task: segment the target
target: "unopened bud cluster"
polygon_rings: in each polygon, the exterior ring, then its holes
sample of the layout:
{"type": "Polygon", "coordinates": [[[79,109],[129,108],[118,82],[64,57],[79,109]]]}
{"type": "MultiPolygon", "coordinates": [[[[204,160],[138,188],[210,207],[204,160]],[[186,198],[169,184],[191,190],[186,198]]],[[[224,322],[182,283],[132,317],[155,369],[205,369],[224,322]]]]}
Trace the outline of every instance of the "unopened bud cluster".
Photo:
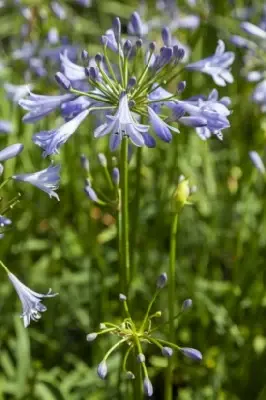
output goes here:
{"type": "MultiPolygon", "coordinates": [[[[123,362],[123,372],[125,378],[131,380],[135,379],[135,375],[127,367],[130,355],[142,370],[143,376],[143,390],[146,395],[150,397],[153,393],[153,387],[148,374],[148,370],[146,364],[146,358],[143,349],[149,344],[153,344],[158,347],[163,357],[169,358],[173,356],[174,350],[178,351],[182,354],[191,359],[199,361],[202,359],[201,353],[196,349],[184,347],[180,347],[174,343],[169,342],[156,336],[157,329],[152,328],[152,324],[153,320],[162,317],[162,311],[151,312],[152,307],[159,293],[167,285],[167,274],[163,273],[157,278],[156,285],[156,289],[152,299],[149,304],[143,320],[139,323],[134,322],[128,309],[127,297],[122,293],[119,294],[119,299],[123,306],[126,317],[120,324],[105,322],[100,324],[100,330],[97,332],[93,332],[87,335],[87,341],[92,342],[101,335],[109,333],[118,337],[119,339],[107,352],[98,366],[97,371],[98,375],[101,379],[105,379],[108,373],[107,361],[109,356],[120,346],[125,346],[125,352],[123,362]]],[[[192,307],[192,299],[187,299],[183,302],[180,313],[175,317],[179,317],[184,312],[192,307]]]]}

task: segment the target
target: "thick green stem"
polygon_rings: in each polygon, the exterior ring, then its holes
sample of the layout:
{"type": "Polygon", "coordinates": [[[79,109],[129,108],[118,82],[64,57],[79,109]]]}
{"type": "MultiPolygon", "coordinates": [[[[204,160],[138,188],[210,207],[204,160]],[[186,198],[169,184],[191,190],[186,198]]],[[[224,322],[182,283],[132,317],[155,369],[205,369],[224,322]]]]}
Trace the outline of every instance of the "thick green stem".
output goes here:
{"type": "Polygon", "coordinates": [[[133,205],[132,216],[131,227],[132,225],[131,234],[131,252],[132,272],[132,277],[133,279],[136,275],[137,271],[136,262],[136,242],[139,223],[140,196],[141,184],[141,177],[142,155],[142,148],[141,147],[137,148],[136,162],[135,185],[135,196],[133,205]]]}
{"type": "Polygon", "coordinates": [[[127,293],[129,285],[130,279],[130,265],[129,242],[129,223],[128,200],[128,139],[125,135],[122,140],[121,151],[121,155],[120,174],[121,178],[120,185],[120,191],[119,218],[120,222],[119,226],[120,230],[119,247],[120,258],[121,288],[122,292],[127,293]]]}
{"type": "MultiPolygon", "coordinates": [[[[174,306],[176,301],[175,287],[176,283],[176,238],[178,222],[178,213],[175,213],[173,217],[171,228],[170,245],[169,269],[168,276],[169,281],[168,286],[168,301],[169,323],[169,334],[170,342],[175,342],[175,332],[174,328],[175,310],[174,306]]],[[[168,361],[168,366],[166,371],[165,394],[165,400],[173,400],[172,391],[172,381],[173,365],[173,361],[171,357],[168,361]]]]}

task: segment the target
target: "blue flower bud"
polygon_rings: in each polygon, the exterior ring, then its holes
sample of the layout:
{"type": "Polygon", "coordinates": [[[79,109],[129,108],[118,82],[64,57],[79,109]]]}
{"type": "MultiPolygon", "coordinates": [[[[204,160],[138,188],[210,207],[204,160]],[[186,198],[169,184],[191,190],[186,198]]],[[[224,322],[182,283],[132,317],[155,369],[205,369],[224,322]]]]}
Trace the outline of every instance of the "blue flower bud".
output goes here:
{"type": "Polygon", "coordinates": [[[116,40],[118,41],[120,40],[121,32],[121,23],[119,18],[117,16],[113,21],[113,29],[116,40]]]}
{"type": "Polygon", "coordinates": [[[137,81],[136,77],[134,76],[130,78],[129,78],[127,90],[128,88],[129,90],[135,86],[137,81]]]}
{"type": "Polygon", "coordinates": [[[136,43],[135,44],[137,48],[141,48],[143,44],[143,41],[140,39],[136,40],[136,43]]]}
{"type": "Polygon", "coordinates": [[[94,202],[98,202],[98,197],[96,193],[92,188],[93,187],[86,185],[88,186],[85,186],[84,190],[87,195],[90,199],[91,200],[94,202]]]}
{"type": "Polygon", "coordinates": [[[150,42],[149,45],[149,50],[152,52],[154,52],[156,47],[156,43],[154,42],[150,42]]]}
{"type": "Polygon", "coordinates": [[[0,151],[0,162],[2,162],[11,159],[11,158],[15,157],[21,153],[24,147],[24,145],[19,143],[8,146],[0,151]]]}
{"type": "Polygon", "coordinates": [[[105,379],[106,376],[108,371],[107,365],[105,360],[104,360],[98,365],[97,370],[98,375],[101,379],[105,379]]]}
{"type": "Polygon", "coordinates": [[[162,35],[162,39],[165,45],[167,46],[171,46],[172,36],[170,31],[168,27],[164,27],[162,30],[161,35],[162,35]]]}
{"type": "Polygon", "coordinates": [[[99,153],[98,156],[99,163],[102,165],[100,166],[107,167],[107,161],[106,157],[103,153],[99,153]]]}
{"type": "Polygon", "coordinates": [[[88,172],[89,172],[90,167],[88,158],[83,154],[81,154],[80,159],[82,168],[88,172]]]}
{"type": "Polygon", "coordinates": [[[151,397],[153,393],[153,387],[151,382],[148,377],[145,377],[144,382],[144,393],[149,397],[151,397]]]}
{"type": "Polygon", "coordinates": [[[113,167],[112,173],[112,177],[113,183],[117,186],[119,186],[120,177],[120,173],[118,168],[116,166],[114,169],[113,167]]]}
{"type": "Polygon", "coordinates": [[[131,15],[130,22],[132,26],[133,33],[137,36],[142,36],[144,29],[143,24],[139,15],[137,12],[135,12],[131,15]]]}
{"type": "Polygon", "coordinates": [[[173,355],[173,351],[172,348],[168,347],[162,347],[161,352],[162,350],[162,354],[163,356],[168,358],[172,356],[173,355]]]}
{"type": "Polygon", "coordinates": [[[88,67],[90,68],[86,68],[85,71],[88,70],[87,72],[90,79],[94,81],[97,81],[99,78],[99,69],[96,67],[88,67]]]}
{"type": "Polygon", "coordinates": [[[122,301],[126,301],[127,299],[127,298],[124,294],[120,293],[119,295],[119,299],[122,303],[122,301]]]}
{"type": "Polygon", "coordinates": [[[91,342],[95,340],[97,338],[98,334],[94,332],[92,333],[91,333],[86,336],[86,340],[89,342],[91,342]]]}
{"type": "Polygon", "coordinates": [[[191,308],[193,303],[191,299],[187,299],[183,302],[182,307],[182,311],[185,311],[191,308]]]}
{"type": "Polygon", "coordinates": [[[103,61],[103,57],[102,54],[98,53],[95,55],[95,60],[97,64],[101,63],[103,61]]]}
{"type": "Polygon", "coordinates": [[[256,151],[250,151],[249,154],[249,156],[252,162],[256,169],[257,168],[263,175],[266,172],[264,163],[259,155],[256,151]]]}
{"type": "Polygon", "coordinates": [[[201,361],[202,359],[202,355],[200,351],[198,350],[197,349],[184,347],[185,348],[180,348],[179,350],[187,357],[197,361],[201,361]]]}
{"type": "Polygon", "coordinates": [[[71,84],[69,80],[67,79],[63,73],[59,72],[58,71],[55,75],[55,79],[56,81],[63,89],[68,90],[71,88],[71,84]]]}
{"type": "Polygon", "coordinates": [[[158,277],[157,282],[157,288],[161,289],[164,288],[167,282],[167,274],[165,273],[163,273],[158,277]]]}
{"type": "Polygon", "coordinates": [[[181,48],[179,48],[177,52],[177,58],[178,60],[182,60],[184,58],[185,54],[185,50],[181,48]]]}
{"type": "Polygon", "coordinates": [[[145,355],[142,353],[141,353],[137,355],[137,361],[140,363],[144,363],[145,361],[145,355]]]}
{"type": "Polygon", "coordinates": [[[87,51],[86,50],[82,50],[81,57],[83,61],[88,61],[89,59],[89,55],[87,51]]]}
{"type": "Polygon", "coordinates": [[[127,58],[128,57],[129,57],[132,47],[132,45],[131,41],[127,39],[124,44],[123,49],[124,56],[127,58]]]}
{"type": "Polygon", "coordinates": [[[177,89],[178,93],[181,93],[185,90],[186,86],[186,81],[180,81],[177,86],[177,89]]]}

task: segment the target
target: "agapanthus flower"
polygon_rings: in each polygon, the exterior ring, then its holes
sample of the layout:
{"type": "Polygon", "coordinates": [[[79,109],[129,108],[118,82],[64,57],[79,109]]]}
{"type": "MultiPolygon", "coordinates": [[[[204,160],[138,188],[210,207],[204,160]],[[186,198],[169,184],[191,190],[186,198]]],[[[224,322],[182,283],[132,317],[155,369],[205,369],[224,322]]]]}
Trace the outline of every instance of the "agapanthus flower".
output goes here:
{"type": "MultiPolygon", "coordinates": [[[[180,132],[174,123],[189,123],[196,128],[205,127],[215,134],[230,125],[223,112],[216,109],[221,102],[216,101],[217,105],[204,104],[195,104],[180,100],[180,95],[185,88],[185,84],[181,81],[174,93],[167,92],[164,86],[173,81],[180,72],[180,62],[185,56],[185,51],[171,34],[169,29],[163,27],[162,34],[163,46],[158,50],[154,42],[148,43],[140,38],[144,33],[144,26],[139,15],[135,11],[130,19],[131,38],[122,38],[120,18],[115,18],[112,29],[107,30],[100,40],[103,46],[103,52],[96,54],[95,59],[89,58],[86,51],[82,51],[83,66],[77,64],[69,59],[68,53],[64,52],[61,56],[62,69],[56,76],[57,81],[64,90],[69,93],[58,96],[41,96],[31,94],[29,98],[21,100],[20,104],[30,112],[24,118],[29,121],[37,120],[58,107],[67,122],[56,129],[36,133],[33,137],[33,141],[44,150],[43,155],[47,156],[58,152],[60,147],[68,140],[90,113],[96,115],[97,126],[94,132],[95,138],[110,135],[110,149],[116,151],[124,137],[128,137],[134,146],[154,147],[156,143],[153,133],[164,142],[171,142],[172,132],[180,132]],[[109,55],[110,50],[117,59],[117,65],[109,60],[109,55]],[[175,119],[169,117],[170,112],[175,109],[175,119]],[[177,116],[176,110],[180,105],[183,111],[177,116]]],[[[233,53],[225,52],[223,42],[220,42],[216,54],[200,62],[204,67],[211,66],[210,72],[221,85],[221,78],[230,81],[230,73],[227,69],[233,61],[233,53]]]]}
{"type": "Polygon", "coordinates": [[[52,293],[52,290],[50,288],[47,294],[40,294],[33,291],[22,283],[12,272],[8,272],[8,276],[16,291],[19,297],[22,304],[23,312],[20,317],[23,318],[24,326],[27,327],[29,326],[31,320],[38,321],[41,317],[41,312],[44,312],[48,309],[41,303],[42,299],[56,296],[58,293],[52,293]]]}
{"type": "Polygon", "coordinates": [[[59,174],[60,169],[60,165],[55,165],[51,164],[48,168],[32,173],[21,174],[13,175],[12,178],[17,181],[27,182],[47,193],[51,197],[55,197],[59,202],[59,197],[55,190],[58,189],[60,177],[59,174]]]}
{"type": "Polygon", "coordinates": [[[35,94],[28,90],[28,97],[20,100],[19,105],[25,110],[29,111],[23,118],[24,122],[32,123],[37,121],[41,119],[45,116],[52,112],[57,108],[61,106],[63,103],[75,98],[72,94],[66,94],[54,96],[47,96],[43,95],[35,94]]]}
{"type": "Polygon", "coordinates": [[[186,66],[187,70],[199,71],[206,74],[210,75],[213,79],[216,84],[220,86],[226,86],[227,83],[232,83],[234,80],[229,68],[230,68],[235,58],[235,54],[232,52],[225,52],[225,45],[223,41],[219,40],[215,53],[211,56],[186,66]]]}
{"type": "Polygon", "coordinates": [[[265,10],[263,10],[258,26],[248,21],[241,22],[240,27],[248,37],[236,35],[232,36],[231,40],[236,46],[244,48],[246,51],[243,60],[243,67],[240,73],[250,82],[258,82],[253,91],[251,98],[254,102],[259,105],[262,112],[266,112],[266,91],[265,68],[265,58],[264,56],[266,48],[265,44],[266,34],[265,14],[265,10]]]}
{"type": "Polygon", "coordinates": [[[9,83],[5,83],[3,86],[6,92],[8,99],[12,100],[13,102],[18,103],[20,99],[21,99],[27,95],[29,91],[30,90],[31,90],[33,86],[31,84],[23,85],[16,85],[9,83]]]}
{"type": "Polygon", "coordinates": [[[85,119],[89,112],[89,110],[85,110],[75,116],[74,118],[62,125],[58,128],[53,130],[47,131],[42,131],[34,135],[33,138],[34,143],[41,147],[44,150],[43,155],[45,157],[49,155],[55,154],[59,153],[60,148],[69,138],[77,129],[83,120],[85,119]]]}

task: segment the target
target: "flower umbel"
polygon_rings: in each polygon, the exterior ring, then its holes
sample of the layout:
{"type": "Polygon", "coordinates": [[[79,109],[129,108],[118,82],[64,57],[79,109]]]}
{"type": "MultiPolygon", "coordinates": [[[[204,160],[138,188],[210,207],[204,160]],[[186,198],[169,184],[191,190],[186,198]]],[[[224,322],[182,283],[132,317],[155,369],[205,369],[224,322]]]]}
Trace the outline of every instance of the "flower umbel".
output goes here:
{"type": "MultiPolygon", "coordinates": [[[[201,360],[203,355],[197,350],[192,348],[180,347],[175,344],[162,339],[160,334],[158,337],[153,335],[160,325],[152,329],[152,323],[153,319],[161,317],[162,313],[158,311],[154,313],[151,312],[152,307],[158,295],[165,285],[167,281],[167,275],[164,273],[158,277],[156,285],[157,287],[153,297],[149,304],[145,315],[141,323],[135,323],[132,318],[128,307],[127,298],[124,294],[120,293],[119,298],[123,305],[126,317],[119,325],[107,322],[102,323],[99,331],[87,335],[87,340],[90,342],[104,334],[109,333],[116,336],[120,339],[108,350],[100,364],[98,365],[97,372],[101,379],[105,379],[108,372],[107,359],[116,349],[124,344],[127,344],[123,362],[123,371],[125,376],[129,379],[134,379],[134,374],[127,369],[128,358],[133,354],[133,358],[143,373],[143,390],[146,395],[150,397],[153,393],[153,387],[148,375],[148,370],[146,364],[146,358],[143,349],[148,344],[153,344],[158,347],[162,355],[167,358],[172,357],[174,349],[179,351],[186,356],[195,360],[201,360]]],[[[176,318],[177,318],[185,311],[183,306],[176,318]]]]}

